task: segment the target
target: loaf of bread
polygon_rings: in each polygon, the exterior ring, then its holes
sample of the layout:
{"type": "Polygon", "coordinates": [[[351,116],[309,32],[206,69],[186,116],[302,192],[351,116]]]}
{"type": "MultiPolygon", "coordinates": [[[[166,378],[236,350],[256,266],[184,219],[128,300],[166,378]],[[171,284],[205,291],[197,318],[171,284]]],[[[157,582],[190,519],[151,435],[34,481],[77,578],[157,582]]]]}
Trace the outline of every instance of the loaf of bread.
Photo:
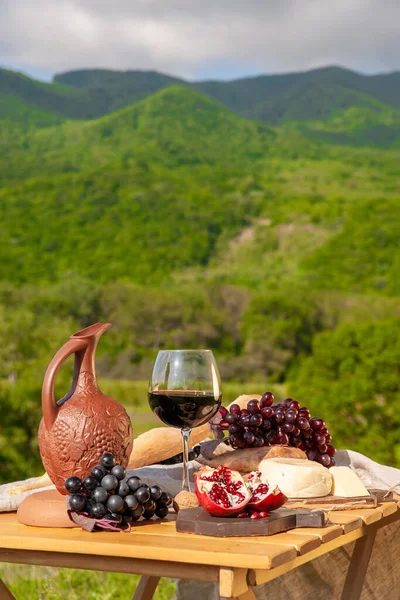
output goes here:
{"type": "Polygon", "coordinates": [[[250,448],[231,451],[218,455],[208,460],[202,459],[199,461],[212,467],[223,466],[233,470],[239,471],[243,473],[247,473],[251,471],[255,471],[259,469],[259,464],[265,459],[270,458],[307,459],[306,453],[297,448],[278,445],[272,446],[264,446],[260,448],[250,448]]]}

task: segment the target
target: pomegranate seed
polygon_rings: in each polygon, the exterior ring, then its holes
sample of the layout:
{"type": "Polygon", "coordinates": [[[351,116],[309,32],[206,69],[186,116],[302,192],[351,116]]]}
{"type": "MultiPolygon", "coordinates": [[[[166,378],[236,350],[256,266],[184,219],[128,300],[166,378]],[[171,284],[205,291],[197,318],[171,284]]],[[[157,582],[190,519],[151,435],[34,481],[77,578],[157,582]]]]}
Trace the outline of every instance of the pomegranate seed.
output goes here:
{"type": "Polygon", "coordinates": [[[268,517],[268,512],[264,511],[261,511],[259,514],[261,518],[265,518],[268,517]]]}
{"type": "Polygon", "coordinates": [[[251,519],[257,519],[261,518],[261,517],[260,513],[256,512],[253,512],[251,515],[251,519]]]}

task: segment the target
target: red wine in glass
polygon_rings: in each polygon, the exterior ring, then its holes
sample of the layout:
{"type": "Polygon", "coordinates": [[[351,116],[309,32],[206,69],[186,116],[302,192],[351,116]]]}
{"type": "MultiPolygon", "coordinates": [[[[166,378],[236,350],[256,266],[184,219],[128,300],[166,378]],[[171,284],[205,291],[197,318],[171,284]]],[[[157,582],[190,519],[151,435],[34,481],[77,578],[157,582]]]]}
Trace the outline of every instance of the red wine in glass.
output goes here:
{"type": "Polygon", "coordinates": [[[183,472],[182,489],[190,490],[188,468],[188,456],[190,432],[192,428],[198,427],[208,422],[217,412],[222,400],[221,383],[217,365],[213,353],[209,350],[164,350],[159,352],[155,361],[149,387],[148,399],[150,407],[160,420],[169,426],[181,429],[183,444],[183,472]]]}
{"type": "Polygon", "coordinates": [[[149,403],[151,408],[161,421],[170,426],[181,429],[186,428],[191,429],[202,425],[209,421],[217,412],[222,399],[222,394],[216,399],[213,392],[182,390],[160,390],[158,391],[149,392],[149,403]]]}

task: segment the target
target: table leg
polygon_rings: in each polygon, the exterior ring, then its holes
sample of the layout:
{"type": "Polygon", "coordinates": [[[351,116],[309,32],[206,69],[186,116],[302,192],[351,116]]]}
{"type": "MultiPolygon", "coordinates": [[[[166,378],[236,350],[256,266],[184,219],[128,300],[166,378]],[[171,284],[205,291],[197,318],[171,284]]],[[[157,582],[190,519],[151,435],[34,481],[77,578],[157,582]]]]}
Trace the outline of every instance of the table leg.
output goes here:
{"type": "Polygon", "coordinates": [[[1,600],[15,600],[15,598],[12,594],[8,589],[2,580],[0,578],[0,596],[1,600]]]}
{"type": "Polygon", "coordinates": [[[133,600],[151,600],[153,597],[158,584],[161,577],[151,576],[142,576],[132,599],[133,600]]]}
{"type": "Polygon", "coordinates": [[[359,600],[364,582],[376,535],[376,529],[369,531],[371,532],[356,541],[355,545],[348,569],[348,570],[341,597],[341,600],[359,600]]]}

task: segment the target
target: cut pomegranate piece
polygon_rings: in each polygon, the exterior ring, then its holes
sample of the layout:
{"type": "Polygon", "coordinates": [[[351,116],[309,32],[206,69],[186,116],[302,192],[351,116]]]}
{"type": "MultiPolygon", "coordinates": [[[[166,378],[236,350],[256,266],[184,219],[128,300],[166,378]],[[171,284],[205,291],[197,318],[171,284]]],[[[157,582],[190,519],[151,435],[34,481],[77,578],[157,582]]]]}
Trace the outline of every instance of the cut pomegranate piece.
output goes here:
{"type": "Polygon", "coordinates": [[[222,466],[216,468],[204,467],[194,475],[195,490],[199,501],[202,506],[210,515],[218,517],[227,517],[234,516],[241,513],[250,500],[251,494],[246,485],[239,472],[231,470],[222,466]]]}
{"type": "Polygon", "coordinates": [[[287,501],[287,497],[282,493],[278,486],[276,486],[271,490],[267,482],[262,480],[260,471],[255,471],[249,474],[247,482],[247,486],[251,494],[251,498],[246,508],[254,509],[261,511],[271,511],[280,508],[287,501]]]}

